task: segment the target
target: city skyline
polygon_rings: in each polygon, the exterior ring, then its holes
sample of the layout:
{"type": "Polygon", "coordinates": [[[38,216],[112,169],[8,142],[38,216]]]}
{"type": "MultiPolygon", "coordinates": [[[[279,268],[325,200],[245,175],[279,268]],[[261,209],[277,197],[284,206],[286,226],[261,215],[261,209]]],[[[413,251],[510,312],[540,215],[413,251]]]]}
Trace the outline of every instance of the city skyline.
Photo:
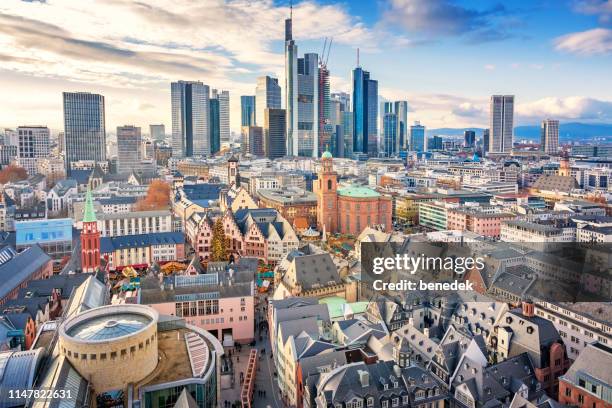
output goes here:
{"type": "MultiPolygon", "coordinates": [[[[361,49],[361,63],[380,83],[380,100],[408,100],[409,123],[419,120],[429,128],[486,126],[490,94],[516,94],[515,125],[539,123],[544,117],[594,123],[612,123],[612,104],[606,91],[612,87],[612,79],[604,73],[612,66],[612,35],[609,2],[591,0],[543,3],[533,7],[527,2],[515,2],[510,6],[484,5],[474,2],[396,0],[378,5],[370,2],[333,3],[295,2],[293,9],[293,37],[299,45],[300,54],[320,52],[326,35],[335,39],[328,65],[332,92],[350,91],[350,73],[356,64],[356,48],[361,49]]],[[[83,91],[102,94],[106,98],[107,130],[128,124],[147,128],[150,123],[163,123],[170,128],[170,81],[201,81],[213,88],[229,90],[231,97],[231,130],[239,135],[240,117],[240,95],[254,95],[257,76],[271,75],[284,84],[283,39],[284,19],[290,15],[287,2],[232,2],[222,6],[216,3],[160,2],[152,6],[117,1],[97,4],[96,15],[78,2],[50,3],[9,1],[0,5],[0,42],[3,46],[0,86],[15,97],[0,113],[0,127],[43,124],[55,131],[62,129],[61,91],[83,91]],[[185,35],[197,28],[196,35],[185,35]],[[212,24],[201,24],[204,18],[212,24]]]]}

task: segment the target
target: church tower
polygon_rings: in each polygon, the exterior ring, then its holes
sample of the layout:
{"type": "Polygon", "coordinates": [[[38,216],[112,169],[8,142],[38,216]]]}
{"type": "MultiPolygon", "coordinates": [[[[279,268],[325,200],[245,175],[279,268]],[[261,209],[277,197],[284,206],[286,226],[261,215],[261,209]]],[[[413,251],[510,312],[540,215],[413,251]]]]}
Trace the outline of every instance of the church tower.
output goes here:
{"type": "Polygon", "coordinates": [[[83,225],[80,237],[81,245],[81,262],[82,272],[94,272],[98,270],[100,266],[101,255],[100,254],[100,234],[97,227],[97,223],[93,201],[90,189],[87,189],[83,220],[82,223],[83,225]]]}
{"type": "Polygon", "coordinates": [[[337,180],[337,174],[333,169],[333,161],[331,153],[327,150],[321,155],[321,168],[318,175],[318,179],[315,184],[315,192],[317,196],[317,222],[319,231],[327,230],[326,231],[334,234],[338,229],[338,219],[337,180]]]}
{"type": "Polygon", "coordinates": [[[234,185],[235,187],[239,187],[240,183],[239,176],[239,171],[238,167],[239,161],[233,154],[228,160],[228,184],[230,187],[234,185]]]}

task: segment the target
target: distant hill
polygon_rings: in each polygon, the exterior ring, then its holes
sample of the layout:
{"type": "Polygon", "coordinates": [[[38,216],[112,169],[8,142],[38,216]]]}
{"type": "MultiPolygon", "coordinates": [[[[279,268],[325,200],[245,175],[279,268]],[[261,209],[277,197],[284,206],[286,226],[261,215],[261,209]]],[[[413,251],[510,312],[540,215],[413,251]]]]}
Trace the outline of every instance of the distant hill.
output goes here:
{"type": "MultiPolygon", "coordinates": [[[[589,124],[574,122],[560,124],[560,140],[565,142],[574,141],[583,141],[597,139],[612,141],[612,124],[589,124]]],[[[472,130],[476,132],[477,137],[481,137],[483,133],[484,128],[440,128],[436,129],[427,129],[428,136],[438,135],[445,136],[463,136],[465,130],[472,130]]],[[[540,125],[525,125],[515,127],[515,139],[528,139],[537,140],[540,136],[540,125]]]]}

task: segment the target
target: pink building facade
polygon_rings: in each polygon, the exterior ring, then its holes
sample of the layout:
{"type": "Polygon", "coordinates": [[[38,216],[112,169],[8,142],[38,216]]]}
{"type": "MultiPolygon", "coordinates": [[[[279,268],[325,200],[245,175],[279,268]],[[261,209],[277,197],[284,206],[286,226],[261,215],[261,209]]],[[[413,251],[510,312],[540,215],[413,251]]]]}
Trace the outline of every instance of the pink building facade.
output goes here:
{"type": "Polygon", "coordinates": [[[161,314],[171,315],[181,317],[188,323],[208,331],[217,337],[226,346],[229,334],[236,343],[247,344],[254,340],[254,297],[249,295],[244,297],[235,297],[207,300],[169,302],[148,304],[161,314]]]}
{"type": "Polygon", "coordinates": [[[450,230],[471,231],[480,235],[495,238],[499,238],[500,234],[502,221],[514,218],[513,214],[503,213],[489,213],[460,209],[448,209],[447,214],[447,228],[450,230]]]}

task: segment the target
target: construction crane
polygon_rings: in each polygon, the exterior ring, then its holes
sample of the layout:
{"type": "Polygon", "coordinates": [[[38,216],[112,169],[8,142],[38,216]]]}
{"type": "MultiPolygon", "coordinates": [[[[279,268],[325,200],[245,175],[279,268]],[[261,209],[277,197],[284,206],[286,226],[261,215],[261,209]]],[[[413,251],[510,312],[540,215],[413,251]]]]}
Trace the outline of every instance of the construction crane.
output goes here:
{"type": "Polygon", "coordinates": [[[323,49],[319,59],[319,62],[320,66],[326,68],[328,62],[332,44],[333,40],[333,37],[325,37],[324,42],[323,49]]]}

